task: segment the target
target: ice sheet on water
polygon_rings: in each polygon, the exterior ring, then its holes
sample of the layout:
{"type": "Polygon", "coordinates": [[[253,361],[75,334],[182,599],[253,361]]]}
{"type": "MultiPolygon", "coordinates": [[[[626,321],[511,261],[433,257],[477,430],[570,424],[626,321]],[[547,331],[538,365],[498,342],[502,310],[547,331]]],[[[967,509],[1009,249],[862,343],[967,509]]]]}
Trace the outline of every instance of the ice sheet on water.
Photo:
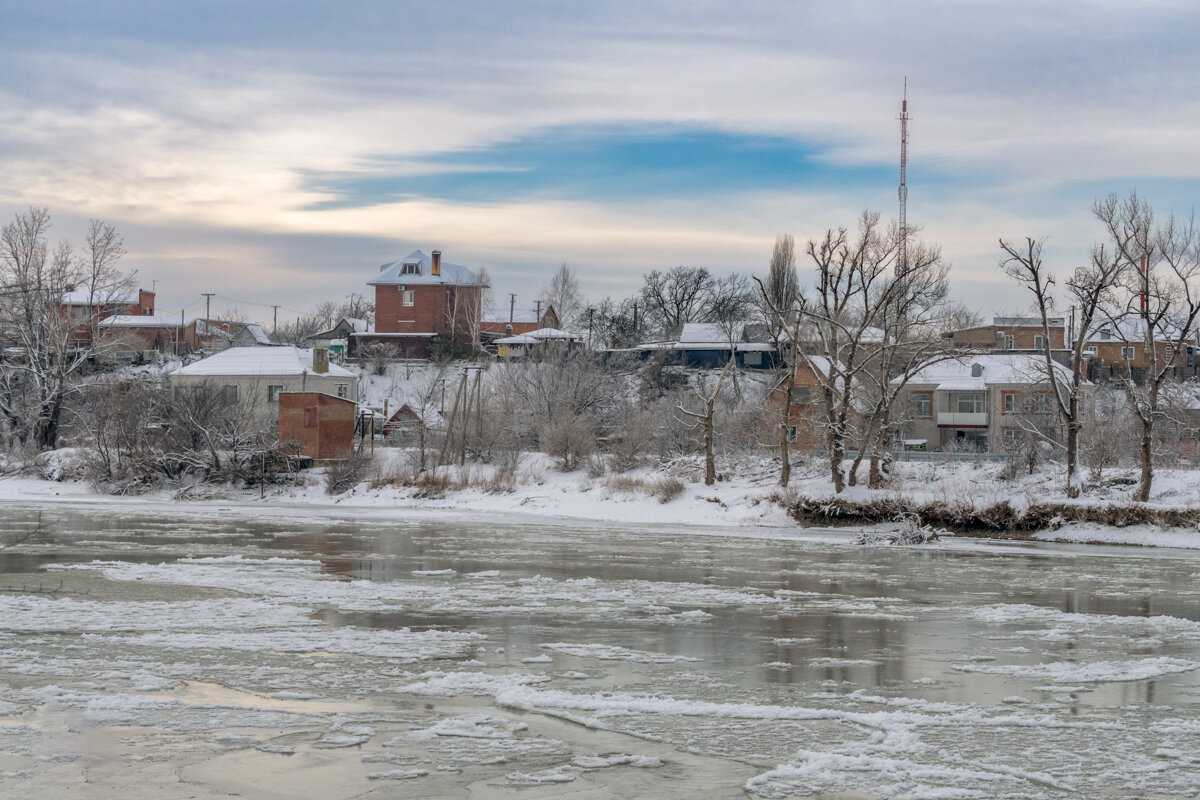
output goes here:
{"type": "Polygon", "coordinates": [[[575,780],[577,776],[570,764],[530,773],[520,772],[511,772],[506,774],[506,779],[511,783],[517,785],[534,785],[571,782],[575,780]]]}
{"type": "Polygon", "coordinates": [[[1127,661],[1099,661],[1088,663],[1058,662],[1024,665],[964,664],[953,665],[952,669],[962,672],[980,673],[1068,683],[1111,682],[1138,681],[1200,669],[1200,662],[1168,657],[1156,657],[1127,661]]]}
{"type": "Polygon", "coordinates": [[[435,659],[464,658],[470,655],[479,641],[487,638],[483,634],[464,632],[363,629],[346,627],[329,630],[278,630],[251,632],[222,631],[145,633],[134,636],[109,636],[108,641],[122,646],[153,647],[179,649],[197,648],[298,653],[324,652],[352,654],[410,662],[435,659]]]}
{"type": "Polygon", "coordinates": [[[657,757],[643,755],[620,753],[605,755],[579,755],[572,759],[572,765],[588,770],[593,770],[625,765],[643,768],[652,768],[661,767],[664,763],[657,757]]]}
{"type": "Polygon", "coordinates": [[[561,654],[603,660],[654,663],[699,662],[700,658],[682,655],[634,650],[614,645],[557,642],[539,644],[544,648],[561,654]]]}

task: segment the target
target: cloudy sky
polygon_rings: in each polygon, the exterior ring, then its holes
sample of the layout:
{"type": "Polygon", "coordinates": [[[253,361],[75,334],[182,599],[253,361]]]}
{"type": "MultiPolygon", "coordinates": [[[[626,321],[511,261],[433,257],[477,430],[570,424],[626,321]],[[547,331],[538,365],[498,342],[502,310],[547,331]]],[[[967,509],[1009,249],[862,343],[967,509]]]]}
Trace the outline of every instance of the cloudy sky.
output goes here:
{"type": "Polygon", "coordinates": [[[1096,197],[1136,190],[1162,212],[1190,213],[1200,187],[1199,4],[1178,2],[802,2],[438,2],[55,2],[10,4],[0,27],[0,215],[5,221],[32,204],[51,208],[57,236],[79,241],[88,217],[116,223],[145,286],[157,280],[160,312],[202,308],[199,292],[218,292],[218,303],[269,320],[268,304],[282,304],[285,314],[359,290],[379,265],[417,249],[441,249],[447,261],[489,268],[496,292],[534,296],[560,262],[570,264],[591,296],[629,294],[647,270],[684,264],[726,271],[763,272],[776,234],[791,233],[801,242],[870,208],[895,217],[900,94],[907,75],[911,116],[909,219],[952,260],[955,295],[987,312],[1013,311],[1025,303],[997,269],[997,237],[1048,236],[1048,256],[1059,270],[1081,263],[1098,232],[1088,210],[1096,197]]]}

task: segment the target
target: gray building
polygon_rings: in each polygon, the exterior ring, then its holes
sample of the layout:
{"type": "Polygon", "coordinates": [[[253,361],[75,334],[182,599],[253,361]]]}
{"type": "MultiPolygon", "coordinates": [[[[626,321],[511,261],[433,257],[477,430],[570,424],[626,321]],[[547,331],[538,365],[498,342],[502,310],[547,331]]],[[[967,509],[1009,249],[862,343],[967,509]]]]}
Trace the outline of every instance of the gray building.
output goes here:
{"type": "MultiPolygon", "coordinates": [[[[1058,438],[1059,423],[1052,399],[1044,358],[1029,354],[979,354],[928,366],[912,377],[906,387],[902,436],[907,446],[932,450],[973,449],[1000,452],[1011,449],[1029,436],[1058,438]]],[[[1061,381],[1070,382],[1070,370],[1055,362],[1054,367],[1061,381]]],[[[1085,388],[1085,395],[1092,389],[1089,383],[1085,388]]]]}

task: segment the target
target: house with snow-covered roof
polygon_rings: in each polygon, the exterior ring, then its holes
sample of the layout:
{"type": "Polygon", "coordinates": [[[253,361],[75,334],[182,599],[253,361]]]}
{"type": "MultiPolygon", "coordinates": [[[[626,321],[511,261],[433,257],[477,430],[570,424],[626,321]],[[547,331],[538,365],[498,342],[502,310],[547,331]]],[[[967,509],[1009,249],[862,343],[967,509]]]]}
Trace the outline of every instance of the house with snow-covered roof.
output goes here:
{"type": "Polygon", "coordinates": [[[77,325],[72,334],[72,339],[81,342],[90,342],[93,336],[93,328],[106,319],[115,316],[153,316],[155,312],[155,292],[139,289],[104,289],[74,288],[64,293],[60,302],[62,313],[75,321],[77,325]]]}
{"type": "Polygon", "coordinates": [[[513,301],[504,308],[491,307],[485,313],[485,317],[480,326],[481,335],[485,342],[500,337],[526,334],[539,329],[558,329],[561,325],[561,321],[552,303],[539,301],[520,303],[513,301]]]}
{"type": "Polygon", "coordinates": [[[372,333],[375,327],[365,318],[343,317],[329,328],[306,337],[313,347],[329,349],[330,353],[338,356],[346,354],[349,341],[352,334],[372,333]]]}
{"type": "Polygon", "coordinates": [[[277,417],[278,394],[285,392],[315,392],[357,402],[357,374],[330,362],[327,352],[320,349],[307,350],[290,346],[251,346],[229,348],[176,370],[168,376],[173,392],[192,392],[217,391],[228,402],[242,403],[247,409],[271,419],[277,417]]]}
{"type": "MultiPolygon", "coordinates": [[[[905,386],[901,420],[904,441],[915,444],[922,441],[929,450],[966,449],[1000,452],[1011,449],[1027,436],[1056,438],[1061,434],[1044,357],[1032,354],[1007,353],[971,355],[934,364],[914,373],[905,386]]],[[[1072,374],[1066,366],[1052,362],[1059,381],[1069,383],[1072,374]]],[[[1090,396],[1091,383],[1084,386],[1084,401],[1090,396]]]]}
{"type": "Polygon", "coordinates": [[[653,342],[639,346],[638,350],[645,356],[654,353],[665,353],[672,360],[686,367],[720,369],[729,361],[732,352],[738,367],[750,369],[770,369],[775,367],[780,359],[772,343],[745,341],[745,326],[739,325],[730,330],[719,324],[694,322],[684,324],[678,338],[673,342],[653,342]]]}
{"type": "Polygon", "coordinates": [[[377,274],[366,282],[375,289],[375,330],[371,332],[351,332],[349,350],[352,356],[365,346],[376,345],[389,348],[401,356],[426,357],[438,344],[451,352],[471,349],[477,345],[482,312],[482,292],[487,283],[469,268],[442,260],[441,250],[433,250],[430,256],[416,250],[399,260],[381,265],[377,274]]]}

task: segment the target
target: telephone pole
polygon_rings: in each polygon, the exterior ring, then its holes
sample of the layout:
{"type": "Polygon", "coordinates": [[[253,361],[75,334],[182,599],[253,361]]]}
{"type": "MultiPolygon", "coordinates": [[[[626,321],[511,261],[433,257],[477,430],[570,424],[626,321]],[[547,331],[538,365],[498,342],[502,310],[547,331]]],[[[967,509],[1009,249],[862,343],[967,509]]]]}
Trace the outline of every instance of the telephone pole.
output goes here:
{"type": "Polygon", "coordinates": [[[515,303],[516,293],[510,293],[510,316],[509,323],[511,327],[514,321],[515,303]]]}
{"type": "Polygon", "coordinates": [[[211,299],[216,293],[201,293],[206,299],[206,312],[205,319],[206,325],[210,324],[210,315],[211,299]]]}
{"type": "Polygon", "coordinates": [[[272,337],[273,339],[277,337],[277,312],[280,305],[272,305],[271,307],[273,310],[273,330],[272,337]]]}

